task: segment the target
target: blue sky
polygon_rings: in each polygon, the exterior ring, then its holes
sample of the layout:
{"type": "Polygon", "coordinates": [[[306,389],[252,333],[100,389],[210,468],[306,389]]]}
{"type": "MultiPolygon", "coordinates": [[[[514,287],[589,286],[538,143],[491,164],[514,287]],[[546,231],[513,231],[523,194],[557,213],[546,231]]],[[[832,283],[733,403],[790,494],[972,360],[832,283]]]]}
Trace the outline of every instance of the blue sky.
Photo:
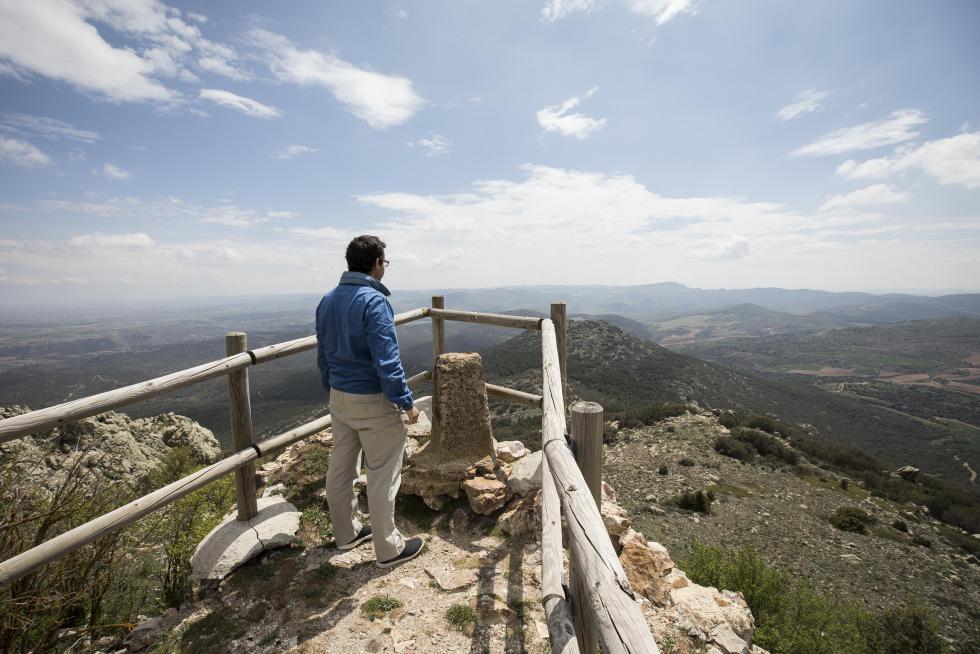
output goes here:
{"type": "Polygon", "coordinates": [[[670,280],[712,289],[766,286],[931,293],[980,290],[980,4],[973,2],[783,2],[699,0],[554,0],[418,2],[165,3],[154,0],[0,0],[0,301],[14,303],[163,296],[314,292],[329,288],[343,269],[343,246],[357,233],[376,233],[388,242],[392,288],[446,288],[567,283],[636,284],[670,280]]]}

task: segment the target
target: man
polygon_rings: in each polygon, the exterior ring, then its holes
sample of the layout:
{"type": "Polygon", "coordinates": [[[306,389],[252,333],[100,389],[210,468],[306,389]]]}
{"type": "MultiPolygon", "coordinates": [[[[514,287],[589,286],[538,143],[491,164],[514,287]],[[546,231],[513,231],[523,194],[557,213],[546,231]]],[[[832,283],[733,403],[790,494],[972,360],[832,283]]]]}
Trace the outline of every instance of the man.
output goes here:
{"type": "Polygon", "coordinates": [[[402,366],[388,290],[381,282],[388,262],[384,257],[386,244],[375,236],[363,235],[352,240],[346,251],[348,271],[342,274],[339,285],[323,297],[316,310],[317,362],[324,388],[329,392],[332,419],[333,445],[327,477],[327,499],[337,546],[341,549],[351,549],[373,537],[377,566],[390,567],[413,558],[421,552],[422,540],[418,538],[404,539],[394,523],[394,503],[400,484],[406,429],[400,414],[406,411],[408,424],[416,423],[418,417],[402,366]],[[359,472],[358,458],[362,449],[367,473],[367,492],[372,526],[362,526],[355,517],[357,502],[352,485],[359,472]]]}

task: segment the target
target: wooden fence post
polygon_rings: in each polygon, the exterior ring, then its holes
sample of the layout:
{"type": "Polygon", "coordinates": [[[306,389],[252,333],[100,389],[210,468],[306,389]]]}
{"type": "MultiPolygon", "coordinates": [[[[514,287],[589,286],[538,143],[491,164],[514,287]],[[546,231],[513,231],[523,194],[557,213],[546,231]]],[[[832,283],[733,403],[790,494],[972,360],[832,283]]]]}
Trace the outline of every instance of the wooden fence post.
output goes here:
{"type": "Polygon", "coordinates": [[[550,307],[551,320],[555,328],[559,362],[562,385],[562,394],[564,405],[563,410],[565,410],[569,403],[567,367],[566,356],[566,303],[552,303],[550,307]]]}
{"type": "MultiPolygon", "coordinates": [[[[598,403],[581,401],[571,405],[571,432],[576,462],[601,514],[603,410],[598,403]]],[[[592,608],[585,601],[590,595],[582,585],[584,576],[574,573],[574,567],[570,565],[570,588],[573,595],[573,605],[576,631],[581,651],[585,654],[598,654],[598,628],[592,608]]]]}
{"type": "MultiPolygon", "coordinates": [[[[238,452],[253,447],[252,420],[248,376],[248,369],[245,368],[228,374],[230,421],[234,450],[238,452]]],[[[235,470],[235,482],[238,520],[247,521],[257,514],[255,467],[253,462],[249,461],[235,470]]],[[[247,351],[247,338],[245,332],[231,332],[226,335],[226,354],[229,356],[247,351]]]]}
{"type": "MultiPolygon", "coordinates": [[[[445,352],[445,322],[443,319],[432,317],[433,353],[433,369],[434,371],[435,361],[439,355],[445,352]]],[[[431,301],[431,307],[437,309],[444,309],[444,296],[432,296],[431,301]]]]}

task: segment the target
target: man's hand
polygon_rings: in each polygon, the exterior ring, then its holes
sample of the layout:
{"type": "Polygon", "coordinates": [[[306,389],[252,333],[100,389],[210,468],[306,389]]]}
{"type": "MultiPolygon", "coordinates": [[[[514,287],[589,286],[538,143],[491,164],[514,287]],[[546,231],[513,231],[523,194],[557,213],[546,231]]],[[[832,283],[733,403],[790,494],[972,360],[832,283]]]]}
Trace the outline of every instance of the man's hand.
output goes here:
{"type": "Polygon", "coordinates": [[[407,424],[411,425],[417,423],[420,411],[414,406],[406,412],[408,420],[407,419],[407,424]]]}

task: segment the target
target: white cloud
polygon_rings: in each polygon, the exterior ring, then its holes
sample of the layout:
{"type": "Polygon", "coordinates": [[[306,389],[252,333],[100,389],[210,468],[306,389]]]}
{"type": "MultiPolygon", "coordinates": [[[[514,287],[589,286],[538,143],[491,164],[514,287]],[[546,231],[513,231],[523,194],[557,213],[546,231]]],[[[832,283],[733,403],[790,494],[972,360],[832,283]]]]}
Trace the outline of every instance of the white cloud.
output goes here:
{"type": "Polygon", "coordinates": [[[606,125],[606,118],[597,119],[580,113],[568,113],[584,100],[590,98],[599,88],[595,87],[582,96],[574,96],[557,105],[547,106],[536,113],[537,119],[542,128],[549,132],[557,132],[565,136],[571,136],[583,140],[606,125]]]}
{"type": "Polygon", "coordinates": [[[293,234],[305,238],[309,238],[342,242],[346,245],[352,237],[352,233],[348,231],[339,229],[332,227],[324,227],[322,228],[295,228],[288,230],[293,234]]]}
{"type": "Polygon", "coordinates": [[[156,77],[169,77],[192,82],[197,78],[187,67],[187,63],[203,58],[210,58],[209,70],[237,78],[242,74],[231,64],[238,57],[231,47],[204,39],[198,26],[184,22],[179,11],[157,0],[85,0],[77,3],[64,0],[33,0],[24,3],[9,0],[0,4],[0,70],[22,79],[37,75],[66,82],[82,90],[114,102],[177,102],[181,95],[162,84],[156,77]],[[117,47],[106,41],[99,33],[96,24],[104,25],[118,33],[125,40],[117,47]]]}
{"type": "Polygon", "coordinates": [[[546,22],[553,22],[577,13],[586,14],[591,13],[596,7],[598,3],[597,0],[548,0],[547,4],[541,11],[541,19],[546,22]]]}
{"type": "Polygon", "coordinates": [[[741,259],[750,255],[750,241],[747,237],[735,234],[727,234],[714,240],[707,247],[700,250],[702,257],[711,260],[722,260],[741,259]]]}
{"type": "Polygon", "coordinates": [[[224,206],[215,207],[208,209],[200,218],[200,222],[207,224],[216,224],[233,227],[252,227],[260,223],[268,222],[269,218],[260,216],[257,212],[251,209],[244,209],[234,205],[222,205],[224,206]]]}
{"type": "Polygon", "coordinates": [[[155,241],[145,233],[137,233],[113,234],[96,233],[74,236],[67,242],[71,247],[104,249],[120,248],[133,249],[148,249],[156,246],[155,241]]]}
{"type": "MultiPolygon", "coordinates": [[[[697,0],[623,0],[623,4],[631,12],[642,16],[654,18],[658,25],[663,25],[678,15],[685,14],[693,15],[697,12],[698,4],[697,0]]],[[[545,22],[554,22],[575,14],[587,15],[591,13],[601,5],[606,4],[606,0],[549,0],[541,11],[541,20],[545,22]]]]}
{"type": "Polygon", "coordinates": [[[118,216],[131,214],[137,209],[142,207],[142,203],[137,198],[129,197],[116,197],[99,202],[64,200],[44,200],[39,203],[43,209],[51,211],[63,211],[73,213],[83,213],[102,216],[118,216]]]}
{"type": "Polygon", "coordinates": [[[695,15],[697,11],[697,2],[693,0],[626,0],[626,7],[634,13],[655,18],[657,25],[662,25],[681,14],[695,15]]]}
{"type": "Polygon", "coordinates": [[[200,58],[197,63],[198,67],[202,70],[222,75],[231,79],[240,81],[249,79],[250,75],[238,68],[232,65],[224,58],[213,56],[206,56],[200,58]]]}
{"type": "Polygon", "coordinates": [[[291,145],[280,150],[274,154],[275,158],[282,159],[289,159],[300,155],[316,153],[317,149],[311,147],[302,145],[291,145]]]}
{"type": "Polygon", "coordinates": [[[450,150],[452,143],[449,139],[438,134],[434,134],[428,138],[421,138],[408,143],[409,147],[413,147],[417,146],[425,149],[425,157],[433,157],[446,155],[450,150]]]}
{"type": "Polygon", "coordinates": [[[777,112],[777,117],[783,121],[788,121],[822,109],[822,101],[829,96],[829,92],[810,89],[797,94],[794,99],[794,102],[784,107],[777,112]]]}
{"type": "Polygon", "coordinates": [[[0,158],[7,160],[19,166],[26,167],[44,166],[51,162],[50,158],[43,152],[34,146],[27,142],[19,139],[13,139],[0,136],[0,158]]]}
{"type": "Polygon", "coordinates": [[[251,116],[263,118],[281,117],[281,110],[249,98],[237,95],[228,91],[216,89],[202,89],[199,94],[199,98],[211,101],[219,105],[231,108],[251,116]]]}
{"type": "Polygon", "coordinates": [[[185,14],[187,17],[189,19],[202,24],[208,22],[208,18],[204,15],[199,13],[193,12],[186,12],[185,14]]]}
{"type": "Polygon", "coordinates": [[[71,123],[48,117],[38,116],[22,113],[6,113],[0,115],[0,127],[12,131],[40,136],[53,140],[69,140],[89,144],[101,139],[100,135],[95,131],[76,129],[71,123]]]}
{"type": "Polygon", "coordinates": [[[382,74],[366,68],[359,67],[332,54],[326,54],[313,50],[300,50],[285,37],[265,30],[257,29],[249,33],[253,44],[265,50],[273,72],[280,80],[303,85],[319,85],[324,87],[355,116],[365,121],[373,128],[381,129],[405,123],[423,106],[424,101],[414,90],[411,80],[402,76],[382,74]]]}
{"type": "Polygon", "coordinates": [[[132,178],[132,174],[129,172],[111,163],[105,163],[102,168],[102,174],[108,178],[118,180],[126,180],[132,178]]]}
{"type": "Polygon", "coordinates": [[[269,218],[274,219],[290,219],[295,217],[299,214],[291,211],[269,211],[265,213],[269,218]]]}
{"type": "Polygon", "coordinates": [[[909,194],[897,191],[889,185],[877,184],[842,195],[836,195],[829,197],[820,208],[821,212],[838,209],[846,209],[854,207],[869,205],[903,203],[909,201],[909,194]]]}
{"type": "Polygon", "coordinates": [[[926,173],[945,185],[957,185],[972,189],[980,188],[980,132],[969,132],[943,139],[929,141],[917,147],[899,149],[893,156],[872,159],[859,163],[853,160],[844,161],[837,169],[837,174],[850,179],[882,179],[906,171],[916,169],[926,173]]]}
{"type": "Polygon", "coordinates": [[[924,112],[916,109],[903,109],[891,113],[887,118],[833,131],[823,135],[815,141],[792,152],[793,156],[815,156],[839,154],[859,150],[872,149],[904,142],[916,138],[919,134],[914,128],[929,121],[924,112]]]}

